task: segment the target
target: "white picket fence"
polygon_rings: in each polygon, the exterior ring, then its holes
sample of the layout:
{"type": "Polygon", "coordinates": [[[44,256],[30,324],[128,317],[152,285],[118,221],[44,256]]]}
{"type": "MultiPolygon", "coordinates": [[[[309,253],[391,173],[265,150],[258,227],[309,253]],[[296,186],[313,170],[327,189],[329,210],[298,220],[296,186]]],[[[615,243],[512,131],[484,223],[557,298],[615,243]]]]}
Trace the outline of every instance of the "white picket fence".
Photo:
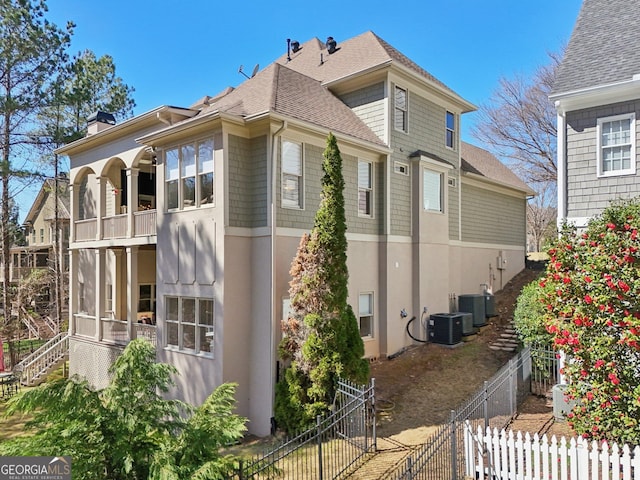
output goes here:
{"type": "Polygon", "coordinates": [[[497,480],[640,480],[640,445],[632,449],[626,445],[621,448],[616,444],[609,445],[577,438],[566,439],[562,436],[559,441],[553,435],[549,441],[546,435],[542,436],[502,431],[488,428],[484,431],[480,425],[474,433],[474,428],[468,421],[465,430],[466,474],[470,479],[497,480]]]}

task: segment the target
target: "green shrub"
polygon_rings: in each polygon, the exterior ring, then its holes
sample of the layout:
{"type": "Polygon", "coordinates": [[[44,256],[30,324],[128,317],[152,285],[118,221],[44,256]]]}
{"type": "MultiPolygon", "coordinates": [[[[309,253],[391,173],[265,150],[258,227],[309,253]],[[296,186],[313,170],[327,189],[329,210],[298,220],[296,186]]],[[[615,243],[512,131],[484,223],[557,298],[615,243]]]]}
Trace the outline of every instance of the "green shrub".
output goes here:
{"type": "Polygon", "coordinates": [[[638,299],[640,292],[640,200],[618,202],[607,208],[602,215],[592,220],[584,232],[566,227],[562,235],[549,251],[550,258],[545,277],[541,282],[547,332],[552,334],[556,348],[564,350],[568,357],[563,373],[569,380],[567,391],[570,398],[579,400],[568,419],[576,432],[589,439],[613,441],[635,445],[640,444],[640,305],[638,299]]]}
{"type": "Polygon", "coordinates": [[[544,305],[541,301],[541,294],[542,290],[537,279],[524,287],[516,302],[516,306],[514,312],[514,325],[520,341],[525,345],[535,348],[552,348],[553,337],[546,331],[544,319],[545,311],[544,305]]]}

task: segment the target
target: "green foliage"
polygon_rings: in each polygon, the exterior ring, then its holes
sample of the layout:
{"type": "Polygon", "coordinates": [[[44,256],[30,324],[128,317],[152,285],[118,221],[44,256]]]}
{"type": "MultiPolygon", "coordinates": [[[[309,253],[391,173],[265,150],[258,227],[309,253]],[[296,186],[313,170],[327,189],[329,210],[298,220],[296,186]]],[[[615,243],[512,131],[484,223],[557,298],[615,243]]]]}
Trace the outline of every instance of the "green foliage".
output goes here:
{"type": "Polygon", "coordinates": [[[338,377],[346,378],[358,383],[364,383],[368,380],[369,370],[368,362],[363,358],[364,346],[359,332],[358,323],[352,308],[347,304],[348,284],[346,225],[343,189],[342,161],[335,136],[329,133],[324,154],[321,203],[315,217],[314,227],[310,235],[303,236],[291,267],[292,279],[290,283],[291,315],[283,324],[284,337],[279,348],[282,358],[291,362],[276,390],[275,416],[279,426],[290,432],[297,431],[312,424],[316,416],[327,413],[334,398],[338,377]]]}
{"type": "Polygon", "coordinates": [[[584,233],[566,227],[561,236],[549,251],[550,259],[545,277],[540,283],[546,311],[545,319],[547,331],[552,334],[556,348],[564,350],[569,359],[563,369],[570,383],[567,390],[570,397],[579,401],[568,417],[575,431],[586,438],[640,444],[640,306],[637,299],[640,289],[640,240],[637,235],[640,228],[640,200],[613,203],[602,215],[592,220],[584,233]]]}
{"type": "Polygon", "coordinates": [[[546,311],[543,304],[540,299],[541,293],[541,288],[537,280],[530,283],[523,288],[517,299],[514,314],[514,325],[519,338],[525,345],[537,348],[552,348],[552,338],[546,329],[544,318],[546,311]]]}
{"type": "Polygon", "coordinates": [[[171,376],[175,374],[175,367],[155,362],[155,349],[149,342],[139,339],[131,342],[112,366],[110,383],[103,391],[93,391],[87,384],[76,379],[55,381],[22,393],[9,401],[7,415],[26,413],[34,417],[25,427],[34,434],[0,444],[0,455],[68,455],[73,457],[73,477],[82,479],[215,478],[229,467],[233,459],[219,455],[220,447],[239,439],[245,430],[245,419],[233,414],[235,385],[223,384],[212,393],[201,407],[194,409],[181,401],[163,399],[162,395],[172,383],[171,376]],[[212,475],[205,477],[201,471],[212,475]]]}

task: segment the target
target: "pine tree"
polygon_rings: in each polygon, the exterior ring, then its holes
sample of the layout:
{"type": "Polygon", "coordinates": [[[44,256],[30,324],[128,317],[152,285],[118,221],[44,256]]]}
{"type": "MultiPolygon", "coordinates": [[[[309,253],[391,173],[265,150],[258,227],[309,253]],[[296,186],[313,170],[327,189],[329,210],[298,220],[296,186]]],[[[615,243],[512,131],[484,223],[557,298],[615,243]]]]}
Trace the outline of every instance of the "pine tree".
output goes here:
{"type": "Polygon", "coordinates": [[[327,412],[334,397],[338,378],[344,378],[360,383],[366,382],[369,374],[368,362],[363,358],[364,348],[353,309],[347,304],[348,284],[346,225],[344,201],[344,180],[342,172],[342,160],[335,136],[329,133],[324,154],[321,203],[310,235],[303,235],[291,268],[290,296],[292,313],[283,324],[284,337],[279,349],[282,358],[292,362],[285,372],[284,380],[278,384],[276,395],[276,419],[279,425],[289,432],[308,426],[319,415],[327,412]]]}

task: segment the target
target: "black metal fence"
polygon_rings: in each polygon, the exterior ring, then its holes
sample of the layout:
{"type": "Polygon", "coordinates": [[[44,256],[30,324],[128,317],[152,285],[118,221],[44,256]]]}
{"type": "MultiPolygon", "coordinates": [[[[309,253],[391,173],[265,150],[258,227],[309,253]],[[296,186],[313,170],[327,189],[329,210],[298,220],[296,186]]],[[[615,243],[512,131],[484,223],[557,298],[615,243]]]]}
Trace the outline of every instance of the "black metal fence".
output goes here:
{"type": "Polygon", "coordinates": [[[280,444],[263,455],[241,462],[238,470],[228,478],[240,480],[282,478],[320,480],[342,478],[346,476],[358,466],[367,454],[376,450],[374,379],[369,385],[359,386],[340,379],[333,413],[325,418],[318,417],[316,426],[280,444]]]}
{"type": "Polygon", "coordinates": [[[424,444],[408,457],[406,461],[390,478],[394,480],[460,480],[464,478],[465,467],[464,428],[467,420],[475,430],[479,426],[501,429],[506,427],[517,412],[517,405],[528,395],[532,393],[540,394],[546,385],[550,389],[557,376],[557,362],[554,351],[537,351],[532,352],[530,348],[526,348],[513,358],[475,393],[469,401],[456,410],[452,410],[449,423],[441,426],[424,444]],[[537,391],[532,392],[532,385],[537,391]]]}

